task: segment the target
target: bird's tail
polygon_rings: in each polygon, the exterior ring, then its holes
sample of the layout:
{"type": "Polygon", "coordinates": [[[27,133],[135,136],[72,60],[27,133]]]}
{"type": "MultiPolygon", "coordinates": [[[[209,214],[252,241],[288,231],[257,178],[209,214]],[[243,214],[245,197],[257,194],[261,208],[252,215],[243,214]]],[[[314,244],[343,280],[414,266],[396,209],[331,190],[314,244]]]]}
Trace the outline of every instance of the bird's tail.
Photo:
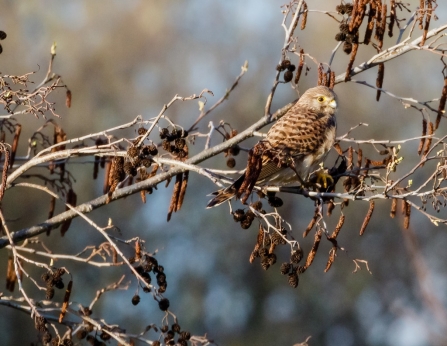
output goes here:
{"type": "Polygon", "coordinates": [[[234,197],[237,193],[245,178],[245,174],[244,174],[236,180],[233,184],[225,188],[212,193],[211,195],[215,195],[215,197],[209,201],[207,205],[207,209],[210,208],[217,206],[234,197]]]}

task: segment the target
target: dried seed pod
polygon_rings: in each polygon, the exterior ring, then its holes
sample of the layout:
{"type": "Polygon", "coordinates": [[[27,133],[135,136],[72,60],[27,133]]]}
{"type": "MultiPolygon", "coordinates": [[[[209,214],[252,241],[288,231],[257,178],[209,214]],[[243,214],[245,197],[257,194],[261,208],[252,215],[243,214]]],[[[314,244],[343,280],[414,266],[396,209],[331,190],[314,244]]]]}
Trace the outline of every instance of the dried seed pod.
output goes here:
{"type": "Polygon", "coordinates": [[[0,187],[0,201],[3,199],[4,193],[6,189],[6,185],[7,181],[9,164],[10,158],[10,154],[9,150],[5,147],[4,148],[3,146],[5,155],[4,159],[2,173],[2,183],[0,187]]]}
{"type": "Polygon", "coordinates": [[[427,135],[429,136],[431,136],[426,139],[425,146],[423,153],[423,154],[425,157],[428,153],[430,149],[433,137],[432,136],[434,132],[434,124],[431,122],[428,123],[428,128],[427,135]]]}
{"type": "Polygon", "coordinates": [[[306,2],[303,2],[302,9],[302,15],[301,30],[304,30],[306,26],[307,20],[308,8],[306,2]]]}
{"type": "Polygon", "coordinates": [[[233,212],[233,217],[236,222],[240,222],[244,220],[245,216],[245,213],[243,209],[238,209],[233,212]]]}
{"type": "MultiPolygon", "coordinates": [[[[351,69],[352,69],[354,63],[358,48],[359,44],[358,43],[358,32],[357,35],[355,39],[352,44],[350,60],[347,67],[346,71],[345,80],[346,81],[350,80],[351,69]]],[[[345,44],[347,43],[346,41],[345,44]]]]}
{"type": "Polygon", "coordinates": [[[368,21],[363,42],[367,45],[371,42],[370,41],[374,27],[375,22],[376,8],[376,3],[375,1],[371,1],[369,5],[368,21]]]}
{"type": "Polygon", "coordinates": [[[362,225],[360,231],[360,235],[363,235],[364,231],[365,231],[368,224],[371,218],[372,214],[373,213],[375,204],[373,200],[372,201],[371,199],[369,208],[362,225]]]}
{"type": "Polygon", "coordinates": [[[314,215],[312,219],[308,225],[306,229],[303,233],[303,237],[306,237],[315,225],[319,217],[318,211],[318,207],[315,211],[314,215]]]}
{"type": "Polygon", "coordinates": [[[396,5],[395,0],[390,0],[390,12],[388,28],[388,36],[391,37],[393,36],[393,29],[396,19],[396,5]]]}
{"type": "Polygon", "coordinates": [[[46,325],[47,321],[43,316],[36,315],[34,321],[35,325],[35,329],[41,332],[45,331],[47,329],[45,325],[46,325]]]}
{"type": "Polygon", "coordinates": [[[189,340],[191,336],[190,332],[186,331],[182,331],[180,334],[182,338],[182,339],[187,340],[189,340]]]}
{"type": "Polygon", "coordinates": [[[138,304],[140,301],[140,297],[139,295],[135,295],[133,296],[131,301],[134,306],[138,305],[138,304]]]}
{"type": "Polygon", "coordinates": [[[425,139],[426,134],[427,136],[427,119],[426,121],[423,117],[422,120],[422,135],[420,136],[425,137],[420,139],[418,150],[418,155],[421,155],[422,151],[423,148],[424,150],[425,139]]]}
{"type": "Polygon", "coordinates": [[[298,84],[300,78],[304,65],[304,51],[302,48],[300,51],[300,59],[297,71],[295,77],[294,83],[297,84],[298,84]]]}
{"type": "Polygon", "coordinates": [[[262,209],[262,203],[261,201],[257,201],[253,203],[250,206],[256,210],[259,211],[262,209]]]}
{"type": "Polygon", "coordinates": [[[259,141],[249,152],[247,166],[245,174],[245,178],[238,191],[236,195],[237,198],[240,198],[242,203],[245,204],[251,193],[255,185],[261,171],[262,167],[263,158],[263,154],[265,150],[265,144],[259,141]],[[242,195],[244,196],[241,198],[242,195]]]}
{"type": "Polygon", "coordinates": [[[236,164],[236,162],[234,158],[232,157],[231,157],[227,159],[226,163],[227,167],[232,168],[234,168],[236,164]]]}
{"type": "MultiPolygon", "coordinates": [[[[52,218],[54,214],[56,198],[53,196],[52,195],[50,202],[50,208],[48,216],[48,219],[51,219],[52,218]]],[[[49,235],[49,232],[51,231],[47,231],[47,235],[49,235]]]]}
{"type": "Polygon", "coordinates": [[[42,344],[45,345],[49,344],[52,340],[52,336],[50,332],[47,330],[46,330],[43,335],[42,338],[42,344]]]}
{"type": "Polygon", "coordinates": [[[47,286],[46,291],[45,299],[50,300],[52,300],[54,296],[55,292],[55,289],[52,287],[48,287],[47,286]]]}
{"type": "Polygon", "coordinates": [[[180,173],[176,175],[176,178],[174,187],[171,198],[167,216],[167,221],[169,222],[171,218],[173,212],[176,211],[177,201],[178,203],[183,177],[183,175],[184,174],[180,173]]]}
{"type": "Polygon", "coordinates": [[[268,197],[268,201],[269,205],[275,208],[281,207],[283,204],[283,202],[281,198],[274,196],[269,198],[268,197]]]}
{"type": "Polygon", "coordinates": [[[150,155],[154,156],[158,154],[158,150],[156,145],[154,144],[152,144],[148,146],[148,150],[150,155]]]}
{"type": "Polygon", "coordinates": [[[287,275],[292,267],[293,266],[289,263],[288,262],[284,262],[284,264],[283,262],[280,268],[280,271],[282,275],[287,275]]]}
{"type": "Polygon", "coordinates": [[[299,280],[298,274],[295,272],[293,272],[288,274],[288,282],[291,287],[296,288],[298,286],[299,280]]]}
{"type": "Polygon", "coordinates": [[[318,80],[317,85],[319,86],[324,85],[324,76],[325,78],[324,68],[322,63],[320,63],[318,67],[318,80]]]}
{"type": "Polygon", "coordinates": [[[289,59],[286,59],[281,62],[281,66],[283,69],[287,69],[287,68],[291,63],[289,59]]]}
{"type": "Polygon", "coordinates": [[[349,16],[352,14],[353,8],[353,4],[351,3],[346,3],[344,6],[345,13],[349,16]]]}
{"type": "MultiPolygon", "coordinates": [[[[17,277],[15,269],[14,260],[12,256],[9,256],[8,259],[7,269],[6,278],[6,289],[10,291],[11,292],[13,292],[15,287],[15,283],[17,282],[17,277]]],[[[22,276],[22,272],[19,268],[19,273],[20,277],[22,276]]]]}
{"type": "Polygon", "coordinates": [[[141,165],[145,167],[146,168],[150,167],[153,162],[151,159],[149,159],[145,158],[147,159],[142,159],[141,161],[141,165]]]}
{"type": "Polygon", "coordinates": [[[392,200],[390,213],[390,217],[393,218],[395,217],[397,209],[397,200],[398,202],[397,198],[393,198],[392,200]]]}
{"type": "Polygon", "coordinates": [[[347,162],[347,169],[352,169],[353,167],[353,153],[354,151],[352,146],[351,145],[348,149],[347,158],[346,156],[347,162]]]}
{"type": "Polygon", "coordinates": [[[164,298],[159,301],[159,307],[161,311],[167,311],[170,305],[170,303],[168,299],[166,298],[164,298]]]}
{"type": "Polygon", "coordinates": [[[344,224],[345,219],[345,215],[343,214],[341,214],[338,222],[333,232],[330,237],[332,239],[336,239],[340,231],[344,224]]]}
{"type": "Polygon", "coordinates": [[[268,270],[270,266],[270,262],[268,256],[263,256],[265,257],[261,257],[261,265],[264,270],[268,270]]]}
{"type": "Polygon", "coordinates": [[[341,5],[337,5],[335,8],[335,10],[339,13],[343,15],[345,14],[345,5],[343,4],[339,4],[341,5]]]}
{"type": "Polygon", "coordinates": [[[131,162],[128,161],[124,163],[123,169],[126,174],[130,176],[135,176],[137,172],[137,171],[131,162]]]}
{"type": "Polygon", "coordinates": [[[240,147],[237,145],[230,147],[228,152],[229,152],[230,155],[235,156],[239,155],[240,151],[240,147]]]}
{"type": "MultiPolygon", "coordinates": [[[[376,87],[382,89],[383,83],[385,66],[384,63],[380,63],[378,66],[378,74],[376,80],[376,87]]],[[[381,94],[381,90],[377,90],[376,95],[376,101],[379,101],[380,99],[381,94]]]]}
{"type": "Polygon", "coordinates": [[[274,245],[278,245],[282,243],[283,239],[281,235],[278,232],[274,231],[270,238],[272,244],[274,245]]]}
{"type": "Polygon", "coordinates": [[[322,235],[322,231],[320,228],[315,234],[314,243],[310,251],[306,260],[305,269],[307,269],[312,263],[314,259],[320,243],[322,235]]]}
{"type": "Polygon", "coordinates": [[[405,210],[404,225],[404,229],[408,229],[409,227],[410,221],[411,209],[411,205],[406,201],[404,201],[405,210]]]}
{"type": "Polygon", "coordinates": [[[134,158],[134,157],[138,156],[139,152],[139,148],[135,147],[136,146],[132,146],[127,149],[127,154],[130,158],[134,158]]]}
{"type": "Polygon", "coordinates": [[[181,138],[176,138],[174,144],[175,142],[175,147],[180,150],[184,148],[186,144],[186,143],[185,139],[181,138]]]}
{"type": "Polygon", "coordinates": [[[357,151],[357,165],[360,169],[362,167],[363,155],[362,149],[360,147],[357,151]]]}
{"type": "Polygon", "coordinates": [[[383,46],[383,40],[386,28],[386,21],[387,15],[386,17],[387,11],[387,4],[383,2],[381,12],[381,21],[378,20],[377,23],[381,25],[376,25],[376,37],[379,42],[377,47],[381,50],[383,46]]]}
{"type": "Polygon", "coordinates": [[[276,263],[277,259],[276,255],[273,253],[269,253],[269,255],[267,257],[269,265],[272,266],[276,263]]]}
{"type": "Polygon", "coordinates": [[[290,82],[293,78],[293,72],[289,70],[287,70],[284,74],[283,76],[284,80],[285,84],[286,83],[290,82]]]}
{"type": "Polygon", "coordinates": [[[291,257],[290,259],[292,263],[297,264],[302,260],[303,256],[303,251],[301,249],[297,249],[299,250],[295,250],[291,255],[291,257]]]}
{"type": "Polygon", "coordinates": [[[334,200],[330,200],[328,203],[327,210],[327,215],[330,216],[331,216],[334,209],[335,209],[335,205],[333,201],[334,200]]]}
{"type": "Polygon", "coordinates": [[[59,323],[62,323],[63,319],[64,318],[68,307],[69,301],[71,294],[73,281],[71,280],[70,280],[67,286],[64,297],[62,305],[61,310],[59,317],[59,323]]]}
{"type": "Polygon", "coordinates": [[[329,257],[325,268],[324,271],[324,272],[328,272],[332,265],[335,259],[337,248],[338,247],[332,247],[329,253],[329,257]]]}
{"type": "Polygon", "coordinates": [[[438,112],[435,124],[435,131],[439,126],[439,124],[442,117],[445,113],[445,108],[447,97],[447,75],[445,75],[444,78],[444,84],[441,95],[440,102],[439,100],[438,112]]]}
{"type": "Polygon", "coordinates": [[[160,139],[163,139],[161,140],[167,139],[167,138],[169,134],[169,130],[166,128],[161,128],[159,133],[160,139]]]}
{"type": "Polygon", "coordinates": [[[21,132],[21,127],[23,127],[19,124],[16,124],[15,127],[15,132],[12,146],[11,148],[10,163],[9,167],[12,168],[14,164],[16,152],[18,147],[18,144],[21,132]]]}
{"type": "Polygon", "coordinates": [[[421,47],[425,45],[425,43],[429,27],[430,22],[432,15],[432,1],[430,0],[426,2],[427,4],[427,8],[425,11],[425,21],[422,38],[420,45],[421,47]]]}
{"type": "Polygon", "coordinates": [[[352,43],[346,42],[343,45],[343,50],[346,54],[350,54],[352,51],[352,43]]]}
{"type": "Polygon", "coordinates": [[[162,146],[163,150],[170,151],[171,149],[171,145],[167,139],[164,139],[161,143],[161,148],[162,146]]]}
{"type": "Polygon", "coordinates": [[[101,159],[100,157],[95,155],[94,160],[93,176],[93,180],[94,179],[96,180],[98,176],[99,168],[100,163],[101,159]]]}
{"type": "Polygon", "coordinates": [[[181,131],[179,131],[175,128],[173,128],[169,137],[167,137],[171,140],[169,141],[172,141],[176,139],[181,137],[181,131]]]}
{"type": "Polygon", "coordinates": [[[66,107],[69,108],[71,107],[72,99],[72,94],[71,90],[67,89],[66,92],[66,107]]]}
{"type": "Polygon", "coordinates": [[[242,229],[246,229],[250,228],[251,224],[252,224],[252,220],[249,218],[244,218],[246,219],[242,220],[240,224],[242,229]]]}
{"type": "Polygon", "coordinates": [[[139,136],[140,135],[141,136],[146,134],[147,130],[147,129],[143,127],[139,127],[141,128],[138,128],[137,132],[139,136]]]}
{"type": "Polygon", "coordinates": [[[331,89],[333,89],[335,85],[335,77],[336,79],[335,73],[336,72],[332,71],[330,73],[329,85],[327,86],[331,89]]]}

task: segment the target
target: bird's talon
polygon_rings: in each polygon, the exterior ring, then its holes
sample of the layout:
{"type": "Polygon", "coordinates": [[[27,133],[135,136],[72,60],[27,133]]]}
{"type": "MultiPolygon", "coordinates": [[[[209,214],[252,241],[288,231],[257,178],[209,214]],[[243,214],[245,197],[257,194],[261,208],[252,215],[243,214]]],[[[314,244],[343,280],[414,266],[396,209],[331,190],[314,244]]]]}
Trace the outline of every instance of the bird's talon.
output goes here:
{"type": "Polygon", "coordinates": [[[332,176],[328,173],[324,172],[318,172],[316,173],[317,177],[317,180],[316,178],[317,183],[324,187],[325,188],[327,188],[329,186],[334,184],[334,180],[332,176]],[[330,181],[330,183],[328,186],[328,181],[330,181]]]}

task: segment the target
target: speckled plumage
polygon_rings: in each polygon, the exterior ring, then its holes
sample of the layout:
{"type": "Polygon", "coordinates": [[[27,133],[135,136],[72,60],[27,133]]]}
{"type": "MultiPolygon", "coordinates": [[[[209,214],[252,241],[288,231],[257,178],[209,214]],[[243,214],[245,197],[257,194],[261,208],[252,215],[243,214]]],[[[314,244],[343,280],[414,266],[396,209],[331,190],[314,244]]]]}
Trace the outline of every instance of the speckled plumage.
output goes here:
{"type": "MultiPolygon", "coordinates": [[[[281,186],[296,182],[306,181],[308,175],[318,168],[319,163],[323,161],[335,141],[337,100],[336,94],[329,88],[322,86],[317,86],[306,91],[292,108],[281,118],[276,122],[268,132],[266,138],[261,141],[265,148],[265,153],[262,158],[262,169],[256,181],[257,186],[275,185],[281,186]],[[290,160],[290,165],[284,165],[284,160],[290,160]]],[[[208,204],[208,208],[219,205],[237,194],[245,178],[245,173],[233,184],[225,189],[215,192],[216,196],[208,204]]]]}

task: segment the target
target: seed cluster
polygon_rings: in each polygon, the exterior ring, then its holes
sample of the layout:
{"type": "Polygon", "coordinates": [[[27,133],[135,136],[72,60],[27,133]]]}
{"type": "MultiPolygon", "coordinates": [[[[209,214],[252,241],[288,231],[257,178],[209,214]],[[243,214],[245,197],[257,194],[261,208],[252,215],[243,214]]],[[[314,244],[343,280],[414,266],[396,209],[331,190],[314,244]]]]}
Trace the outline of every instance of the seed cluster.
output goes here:
{"type": "MultiPolygon", "coordinates": [[[[239,155],[240,151],[240,147],[237,145],[235,145],[231,147],[224,151],[224,156],[227,157],[226,165],[230,168],[234,168],[236,164],[235,156],[239,155]]],[[[225,131],[224,135],[226,140],[228,140],[234,137],[238,134],[238,131],[234,129],[230,129],[232,131],[228,132],[225,131]]]]}
{"type": "MultiPolygon", "coordinates": [[[[163,325],[160,329],[161,334],[160,336],[160,340],[157,340],[152,343],[153,346],[158,346],[162,345],[161,338],[163,338],[164,345],[172,345],[187,346],[190,339],[191,335],[189,331],[182,331],[180,326],[176,320],[169,329],[169,325],[163,325]],[[177,334],[177,340],[174,339],[177,334]]],[[[157,332],[157,328],[155,327],[155,328],[157,332]]]]}
{"type": "MultiPolygon", "coordinates": [[[[136,263],[138,264],[134,268],[138,274],[142,277],[147,285],[149,285],[153,282],[150,273],[154,274],[158,287],[157,293],[164,293],[167,288],[167,284],[166,275],[164,272],[164,267],[158,264],[158,262],[156,258],[147,254],[141,255],[135,254],[137,255],[128,259],[131,264],[136,263]]],[[[132,304],[136,305],[140,302],[140,298],[138,295],[134,295],[132,299],[132,304]]],[[[144,286],[142,290],[146,293],[151,292],[151,288],[144,286]]]]}
{"type": "Polygon", "coordinates": [[[43,345],[48,345],[48,344],[56,346],[73,346],[74,344],[69,335],[68,337],[67,337],[61,340],[58,336],[57,336],[53,338],[47,326],[48,321],[42,316],[38,315],[36,315],[34,319],[35,327],[35,329],[41,333],[42,333],[41,340],[43,345]]]}
{"type": "Polygon", "coordinates": [[[185,138],[188,136],[188,132],[184,130],[179,130],[175,128],[170,132],[168,128],[161,128],[159,135],[162,140],[162,148],[178,158],[185,158],[188,152],[185,138]]]}
{"type": "Polygon", "coordinates": [[[281,63],[277,65],[276,69],[281,72],[285,71],[283,77],[285,83],[286,83],[290,82],[293,78],[293,72],[295,71],[296,67],[295,65],[291,63],[289,59],[284,59],[281,63]]]}
{"type": "MultiPolygon", "coordinates": [[[[240,223],[241,228],[243,229],[247,229],[249,228],[256,217],[254,212],[251,209],[247,208],[247,210],[242,209],[238,209],[233,212],[233,217],[234,221],[240,223]]],[[[257,211],[258,211],[263,214],[267,213],[266,212],[266,211],[262,209],[262,201],[253,202],[250,206],[257,211]]]]}
{"type": "Polygon", "coordinates": [[[54,287],[58,289],[62,289],[64,288],[64,284],[62,279],[62,275],[65,274],[65,269],[61,268],[57,268],[53,271],[48,271],[41,275],[41,279],[46,283],[46,299],[50,300],[54,297],[54,293],[55,293],[54,287]]]}

